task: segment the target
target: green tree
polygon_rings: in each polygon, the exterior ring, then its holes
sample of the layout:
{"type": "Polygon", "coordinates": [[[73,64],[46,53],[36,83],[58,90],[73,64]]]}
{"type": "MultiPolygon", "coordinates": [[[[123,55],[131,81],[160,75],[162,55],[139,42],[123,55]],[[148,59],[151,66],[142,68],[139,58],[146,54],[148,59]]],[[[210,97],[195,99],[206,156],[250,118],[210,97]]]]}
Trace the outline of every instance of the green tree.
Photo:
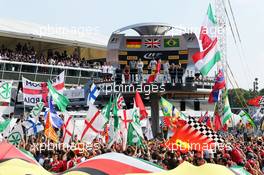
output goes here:
{"type": "Polygon", "coordinates": [[[230,105],[233,108],[242,108],[246,106],[248,100],[255,97],[259,95],[260,94],[257,94],[251,90],[246,90],[241,88],[237,88],[235,89],[229,89],[228,93],[230,105]]]}
{"type": "Polygon", "coordinates": [[[264,88],[259,91],[259,95],[264,96],[264,88]]]}

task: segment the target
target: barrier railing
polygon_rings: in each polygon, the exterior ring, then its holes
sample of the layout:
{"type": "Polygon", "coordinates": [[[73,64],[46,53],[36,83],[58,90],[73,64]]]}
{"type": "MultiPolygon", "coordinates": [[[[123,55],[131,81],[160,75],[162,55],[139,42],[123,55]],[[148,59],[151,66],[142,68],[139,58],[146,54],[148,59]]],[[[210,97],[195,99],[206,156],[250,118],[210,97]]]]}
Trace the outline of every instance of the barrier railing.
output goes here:
{"type": "Polygon", "coordinates": [[[100,69],[88,68],[72,67],[64,66],[50,65],[31,63],[17,62],[2,60],[0,60],[0,77],[2,80],[6,80],[21,81],[22,77],[22,76],[29,79],[34,81],[41,82],[46,81],[56,76],[63,71],[65,71],[65,83],[68,84],[84,84],[88,81],[87,80],[92,78],[95,79],[100,79],[101,75],[101,71],[100,69]]]}

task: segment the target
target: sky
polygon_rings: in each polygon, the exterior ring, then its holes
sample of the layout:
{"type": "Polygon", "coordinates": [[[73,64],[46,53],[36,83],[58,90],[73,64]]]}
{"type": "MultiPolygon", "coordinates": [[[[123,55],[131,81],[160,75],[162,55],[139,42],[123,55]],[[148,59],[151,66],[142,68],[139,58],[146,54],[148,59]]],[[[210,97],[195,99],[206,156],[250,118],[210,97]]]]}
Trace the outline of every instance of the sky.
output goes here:
{"type": "MultiPolygon", "coordinates": [[[[52,26],[73,27],[87,26],[106,36],[110,36],[112,32],[122,27],[137,23],[148,22],[157,22],[168,23],[177,26],[196,28],[201,26],[209,3],[214,3],[215,0],[168,0],[164,1],[150,0],[135,0],[131,1],[125,0],[47,0],[43,1],[35,0],[26,0],[22,1],[16,0],[0,0],[0,18],[30,22],[52,26]]],[[[253,81],[255,77],[259,78],[259,89],[264,88],[264,47],[263,43],[264,39],[263,31],[264,25],[264,13],[263,9],[264,4],[264,0],[231,0],[241,38],[242,45],[236,44],[233,39],[229,27],[227,30],[227,59],[239,87],[247,89],[252,89],[253,85],[253,81]],[[239,52],[237,48],[243,48],[243,52],[239,52]]],[[[232,87],[230,83],[228,87],[232,87]]]]}

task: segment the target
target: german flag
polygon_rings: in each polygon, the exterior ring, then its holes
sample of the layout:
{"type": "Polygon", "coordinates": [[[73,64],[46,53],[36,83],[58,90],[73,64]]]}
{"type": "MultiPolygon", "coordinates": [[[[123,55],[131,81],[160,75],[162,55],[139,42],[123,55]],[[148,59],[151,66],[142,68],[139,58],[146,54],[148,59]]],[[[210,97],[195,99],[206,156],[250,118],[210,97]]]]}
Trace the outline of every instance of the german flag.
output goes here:
{"type": "Polygon", "coordinates": [[[142,41],[140,40],[142,39],[127,39],[126,42],[126,48],[141,48],[142,41]]]}

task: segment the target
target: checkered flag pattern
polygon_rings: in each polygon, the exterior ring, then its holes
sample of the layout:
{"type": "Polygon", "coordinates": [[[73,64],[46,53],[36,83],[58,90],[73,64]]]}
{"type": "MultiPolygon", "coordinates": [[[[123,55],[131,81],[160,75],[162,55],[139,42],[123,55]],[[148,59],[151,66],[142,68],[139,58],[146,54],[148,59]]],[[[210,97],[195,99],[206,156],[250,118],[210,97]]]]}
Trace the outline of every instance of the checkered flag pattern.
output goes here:
{"type": "Polygon", "coordinates": [[[187,122],[188,122],[189,125],[195,129],[200,133],[208,138],[213,140],[216,143],[224,143],[224,139],[220,136],[214,131],[204,124],[199,122],[195,118],[191,117],[189,117],[187,122]]]}

